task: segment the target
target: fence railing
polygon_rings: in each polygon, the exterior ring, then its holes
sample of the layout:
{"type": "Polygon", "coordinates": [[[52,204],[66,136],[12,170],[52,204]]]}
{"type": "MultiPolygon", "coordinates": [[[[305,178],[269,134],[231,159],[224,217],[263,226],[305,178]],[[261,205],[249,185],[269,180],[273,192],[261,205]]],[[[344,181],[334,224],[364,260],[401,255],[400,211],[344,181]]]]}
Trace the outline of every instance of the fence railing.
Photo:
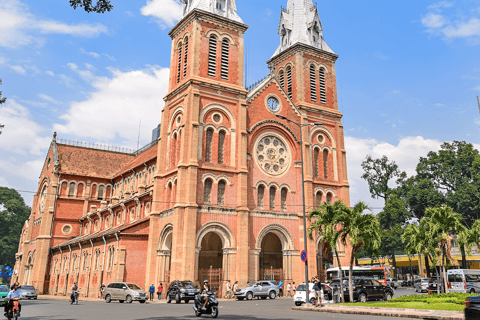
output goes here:
{"type": "Polygon", "coordinates": [[[119,147],[106,144],[97,143],[93,143],[81,141],[65,139],[56,139],[56,142],[59,144],[74,146],[99,150],[116,152],[120,153],[129,154],[136,156],[152,147],[158,143],[158,140],[154,140],[140,149],[136,150],[124,147],[119,147]]]}

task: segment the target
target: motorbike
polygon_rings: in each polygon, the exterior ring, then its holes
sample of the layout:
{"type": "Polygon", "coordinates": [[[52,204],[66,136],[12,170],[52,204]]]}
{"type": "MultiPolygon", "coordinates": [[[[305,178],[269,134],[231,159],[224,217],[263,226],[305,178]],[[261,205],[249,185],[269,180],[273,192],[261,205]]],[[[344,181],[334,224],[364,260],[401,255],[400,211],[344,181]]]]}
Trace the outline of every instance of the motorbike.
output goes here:
{"type": "Polygon", "coordinates": [[[17,300],[13,300],[13,306],[11,310],[7,314],[7,319],[10,320],[18,320],[18,319],[20,316],[19,301],[17,300]]]}
{"type": "Polygon", "coordinates": [[[215,292],[214,291],[210,291],[206,293],[207,295],[208,296],[204,299],[208,299],[204,309],[203,307],[205,303],[205,302],[202,298],[200,293],[197,293],[194,300],[194,304],[193,308],[197,317],[199,317],[203,314],[210,314],[212,318],[217,318],[218,314],[218,301],[215,296],[215,292]]]}
{"type": "Polygon", "coordinates": [[[79,295],[78,291],[73,291],[75,292],[72,292],[70,303],[71,301],[71,305],[72,304],[78,305],[78,299],[79,295]]]}

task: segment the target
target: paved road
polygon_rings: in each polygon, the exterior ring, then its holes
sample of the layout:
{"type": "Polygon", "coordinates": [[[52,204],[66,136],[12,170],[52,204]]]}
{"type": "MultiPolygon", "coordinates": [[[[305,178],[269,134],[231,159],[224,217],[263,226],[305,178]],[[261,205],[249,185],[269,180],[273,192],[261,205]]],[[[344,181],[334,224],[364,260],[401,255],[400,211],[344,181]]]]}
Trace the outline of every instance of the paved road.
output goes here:
{"type": "MultiPolygon", "coordinates": [[[[148,320],[159,319],[200,319],[195,317],[192,307],[192,303],[186,304],[140,304],[136,302],[130,304],[114,302],[107,304],[103,302],[88,302],[80,300],[79,305],[71,305],[65,300],[56,300],[40,299],[38,300],[23,301],[22,320],[65,320],[88,319],[112,320],[121,319],[144,319],[148,320]]],[[[309,320],[313,319],[328,320],[371,320],[372,316],[361,316],[291,311],[294,302],[290,299],[277,299],[273,300],[231,301],[220,301],[219,319],[257,320],[261,319],[294,320],[309,320]]],[[[401,318],[375,317],[375,320],[399,319],[401,318]]],[[[203,316],[204,320],[212,317],[203,316]]]]}

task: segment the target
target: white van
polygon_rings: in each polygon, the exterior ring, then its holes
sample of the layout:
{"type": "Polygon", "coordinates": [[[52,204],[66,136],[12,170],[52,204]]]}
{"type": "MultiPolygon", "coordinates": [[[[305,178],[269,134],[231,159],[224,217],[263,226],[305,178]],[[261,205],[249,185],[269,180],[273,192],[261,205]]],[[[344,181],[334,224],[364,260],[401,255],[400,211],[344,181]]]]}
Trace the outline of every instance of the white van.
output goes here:
{"type": "Polygon", "coordinates": [[[466,269],[455,269],[447,271],[448,281],[452,288],[449,288],[449,292],[474,293],[480,293],[480,270],[466,269]]]}

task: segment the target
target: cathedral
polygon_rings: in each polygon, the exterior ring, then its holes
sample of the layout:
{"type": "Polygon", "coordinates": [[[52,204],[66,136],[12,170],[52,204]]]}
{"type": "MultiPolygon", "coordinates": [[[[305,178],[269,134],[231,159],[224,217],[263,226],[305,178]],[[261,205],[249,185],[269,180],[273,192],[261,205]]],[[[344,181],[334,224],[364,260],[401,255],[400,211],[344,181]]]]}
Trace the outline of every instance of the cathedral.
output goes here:
{"type": "MultiPolygon", "coordinates": [[[[240,285],[261,279],[303,282],[305,268],[299,254],[304,250],[302,196],[302,167],[307,213],[321,204],[342,200],[349,206],[349,195],[342,115],[338,110],[335,63],[338,57],[325,42],[317,5],[311,0],[288,0],[286,7],[281,8],[278,30],[280,44],[267,63],[269,71],[265,78],[249,88],[244,88],[244,37],[248,27],[237,13],[235,0],[183,0],[183,17],[169,33],[172,40],[169,87],[161,117],[159,133],[151,143],[136,152],[62,140],[54,135],[41,174],[30,217],[25,223],[18,250],[13,281],[35,286],[40,293],[65,295],[74,281],[78,282],[82,295],[96,297],[100,284],[119,281],[135,283],[144,288],[161,283],[166,287],[172,280],[190,280],[198,283],[208,279],[221,290],[225,281],[238,281],[240,285]]],[[[321,235],[317,233],[307,240],[309,274],[323,276],[326,268],[335,265],[331,258],[324,257],[321,235]]],[[[339,252],[343,265],[348,265],[349,247],[340,247],[339,252]]]]}

